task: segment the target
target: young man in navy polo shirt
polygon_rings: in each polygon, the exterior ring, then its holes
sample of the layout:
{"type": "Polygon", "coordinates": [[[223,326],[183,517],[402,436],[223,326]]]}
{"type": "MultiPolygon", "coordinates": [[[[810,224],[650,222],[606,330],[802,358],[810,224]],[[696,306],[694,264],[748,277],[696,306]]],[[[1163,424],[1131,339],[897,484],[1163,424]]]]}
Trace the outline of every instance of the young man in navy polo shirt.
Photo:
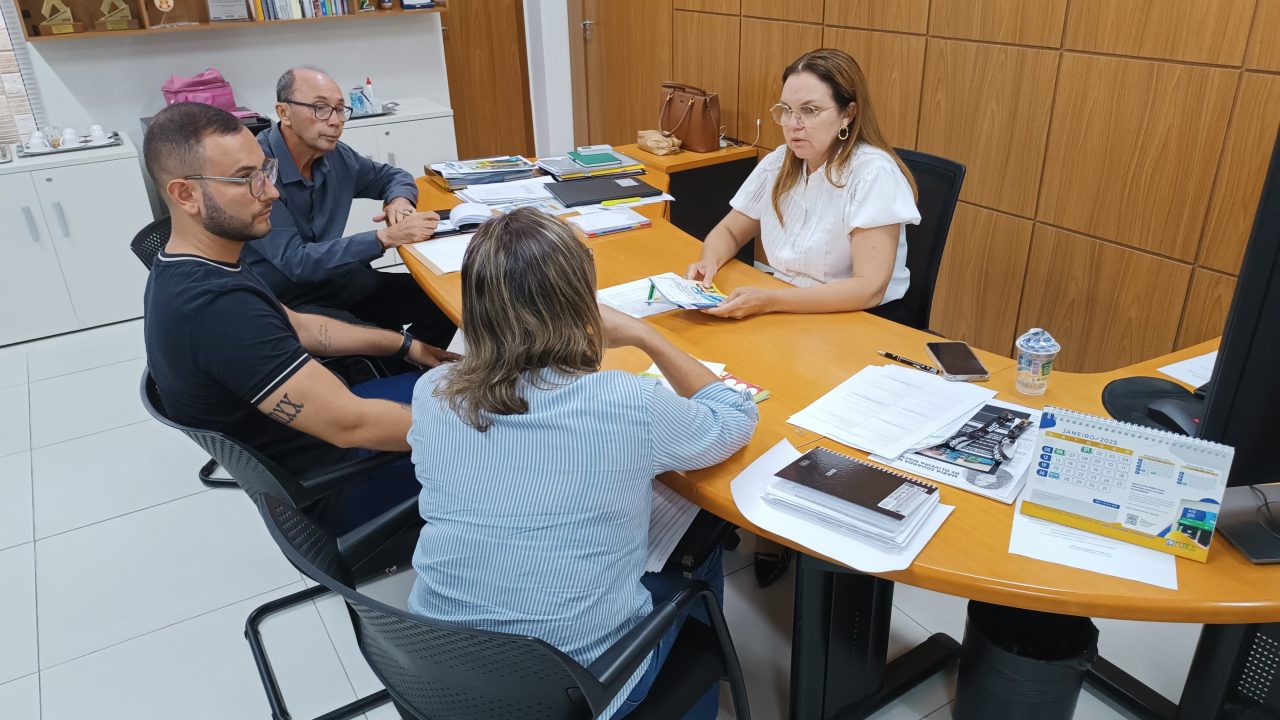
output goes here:
{"type": "MultiPolygon", "coordinates": [[[[353,325],[323,316],[297,313],[282,305],[240,256],[244,243],[263,236],[270,229],[276,167],[237,118],[222,110],[198,103],[180,103],[164,109],[150,124],[143,147],[147,168],[172,215],[172,236],[152,267],[145,294],[145,335],[148,365],[170,418],[178,422],[226,434],[254,448],[290,472],[304,473],[357,457],[361,449],[408,451],[406,436],[412,420],[408,404],[416,374],[407,374],[350,388],[314,358],[355,354],[399,358],[422,367],[436,366],[457,356],[413,339],[408,333],[353,325]]],[[[407,460],[358,484],[310,513],[338,534],[419,491],[407,460]]]]}

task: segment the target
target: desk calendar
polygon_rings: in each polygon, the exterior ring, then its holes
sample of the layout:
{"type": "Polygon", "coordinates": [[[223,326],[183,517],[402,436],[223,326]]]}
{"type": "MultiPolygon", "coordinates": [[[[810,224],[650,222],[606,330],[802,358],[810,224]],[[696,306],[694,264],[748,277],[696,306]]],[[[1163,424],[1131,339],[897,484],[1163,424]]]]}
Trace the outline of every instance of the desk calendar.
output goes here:
{"type": "Polygon", "coordinates": [[[1047,406],[1042,416],[1036,454],[1022,504],[1022,513],[1203,562],[1214,534],[1218,512],[1234,452],[1233,448],[1211,442],[1047,406]]]}

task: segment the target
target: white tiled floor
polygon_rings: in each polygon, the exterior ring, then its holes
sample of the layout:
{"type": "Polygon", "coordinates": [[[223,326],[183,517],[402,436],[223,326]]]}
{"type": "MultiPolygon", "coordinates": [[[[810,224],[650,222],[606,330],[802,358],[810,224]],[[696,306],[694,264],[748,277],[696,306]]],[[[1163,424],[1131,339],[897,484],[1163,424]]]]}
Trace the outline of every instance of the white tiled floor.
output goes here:
{"type": "MultiPolygon", "coordinates": [[[[303,587],[298,574],[280,557],[248,500],[236,490],[207,490],[194,476],[204,458],[189,440],[149,419],[137,399],[142,363],[141,322],[132,322],[0,350],[0,718],[15,720],[194,718],[269,718],[269,712],[242,631],[246,613],[266,600],[303,587]]],[[[293,716],[311,717],[377,689],[377,681],[359,654],[343,607],[331,597],[270,620],[263,631],[293,716]]],[[[785,718],[787,709],[792,593],[788,578],[765,590],[756,588],[750,565],[751,541],[726,558],[726,611],[746,673],[755,718],[785,718]]],[[[1170,697],[1179,694],[1199,627],[1100,621],[1102,650],[1109,658],[1170,697]]],[[[962,637],[964,600],[898,585],[889,654],[897,655],[938,630],[962,637]]],[[[955,668],[934,676],[874,716],[879,720],[948,720],[955,691],[955,668]]],[[[385,602],[402,603],[413,577],[402,573],[364,588],[385,602]]],[[[1085,689],[1075,717],[1101,720],[1126,717],[1085,689]]],[[[370,720],[392,720],[396,714],[385,707],[368,714],[370,720]]],[[[726,700],[721,717],[732,717],[726,700]]]]}

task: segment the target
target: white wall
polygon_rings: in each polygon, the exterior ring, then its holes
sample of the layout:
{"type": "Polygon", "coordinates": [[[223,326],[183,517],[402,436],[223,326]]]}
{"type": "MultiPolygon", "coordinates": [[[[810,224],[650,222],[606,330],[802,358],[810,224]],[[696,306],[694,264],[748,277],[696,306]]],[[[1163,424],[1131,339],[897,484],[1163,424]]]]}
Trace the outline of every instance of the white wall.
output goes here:
{"type": "Polygon", "coordinates": [[[571,69],[569,47],[568,0],[525,0],[525,20],[532,114],[536,153],[540,156],[562,155],[574,147],[571,69]]]}
{"type": "Polygon", "coordinates": [[[273,113],[275,81],[289,66],[308,64],[327,70],[342,87],[351,87],[371,75],[378,95],[387,101],[403,96],[420,96],[447,107],[449,103],[439,13],[331,22],[301,23],[118,37],[87,38],[29,45],[37,81],[50,123],[65,127],[71,126],[84,133],[92,122],[128,134],[140,148],[143,134],[140,119],[164,108],[160,85],[172,74],[191,76],[213,66],[229,80],[239,104],[269,116],[273,113]]]}

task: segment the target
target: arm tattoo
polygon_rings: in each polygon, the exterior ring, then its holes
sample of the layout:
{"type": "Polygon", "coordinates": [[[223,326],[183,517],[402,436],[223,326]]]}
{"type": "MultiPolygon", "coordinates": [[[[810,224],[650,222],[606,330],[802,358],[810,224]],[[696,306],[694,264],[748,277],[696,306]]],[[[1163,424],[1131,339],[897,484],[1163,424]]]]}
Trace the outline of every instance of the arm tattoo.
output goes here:
{"type": "Polygon", "coordinates": [[[304,407],[304,403],[295,403],[290,400],[287,392],[274,407],[269,414],[270,417],[283,424],[288,425],[299,416],[304,407]]]}
{"type": "Polygon", "coordinates": [[[317,348],[322,355],[327,355],[332,346],[332,342],[329,329],[327,322],[321,322],[318,327],[317,332],[317,348]]]}

